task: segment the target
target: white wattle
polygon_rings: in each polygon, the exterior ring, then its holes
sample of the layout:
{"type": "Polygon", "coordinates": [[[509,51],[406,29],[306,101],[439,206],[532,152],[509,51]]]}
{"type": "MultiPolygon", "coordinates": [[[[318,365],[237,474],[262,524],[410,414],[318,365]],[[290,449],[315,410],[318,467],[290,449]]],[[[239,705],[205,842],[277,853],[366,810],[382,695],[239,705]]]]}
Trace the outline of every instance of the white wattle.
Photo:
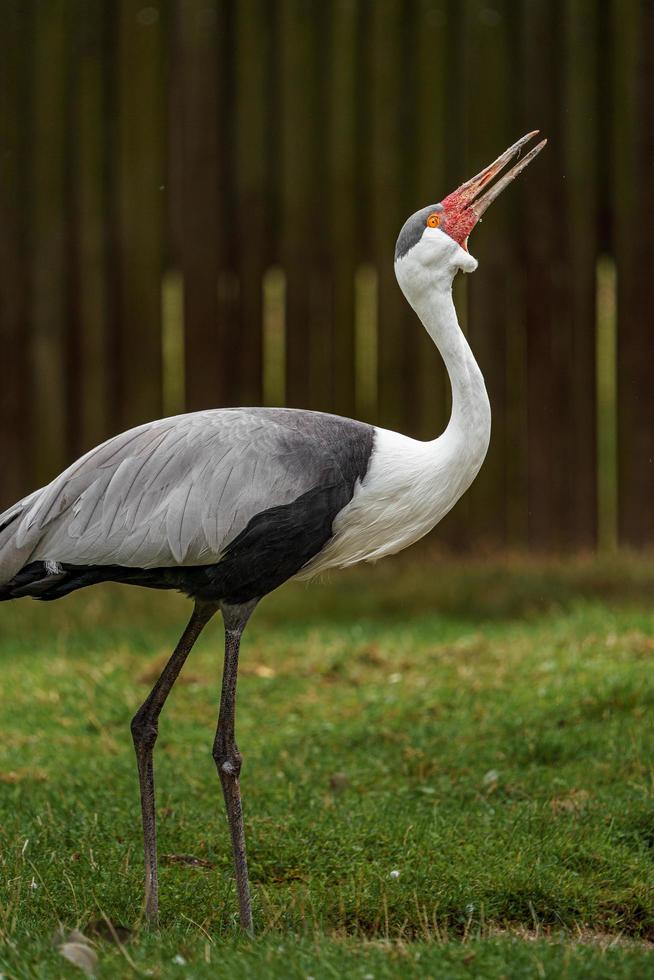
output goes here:
{"type": "Polygon", "coordinates": [[[333,527],[334,534],[326,546],[302,571],[298,577],[309,577],[333,567],[343,567],[362,561],[373,561],[401,550],[425,535],[445,516],[474,480],[485,458],[490,438],[490,407],[482,375],[458,323],[451,293],[452,280],[458,268],[473,271],[476,261],[458,246],[457,264],[443,265],[438,274],[412,253],[396,265],[398,280],[408,299],[437,345],[446,365],[452,388],[452,414],[445,432],[433,441],[422,442],[389,430],[376,428],[373,451],[365,478],[356,488],[351,501],[336,517],[333,527]]]}

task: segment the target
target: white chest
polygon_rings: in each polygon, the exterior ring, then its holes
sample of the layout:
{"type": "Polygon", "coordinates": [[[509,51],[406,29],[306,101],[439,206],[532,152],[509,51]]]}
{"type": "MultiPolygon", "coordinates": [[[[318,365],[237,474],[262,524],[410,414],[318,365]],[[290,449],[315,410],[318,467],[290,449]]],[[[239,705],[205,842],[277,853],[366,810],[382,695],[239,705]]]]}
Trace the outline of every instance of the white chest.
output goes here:
{"type": "Polygon", "coordinates": [[[473,481],[483,461],[488,445],[488,431],[480,430],[477,437],[462,439],[451,428],[434,442],[421,442],[388,430],[376,428],[373,452],[365,478],[356,488],[351,501],[337,516],[333,526],[334,536],[322,551],[302,571],[298,577],[308,577],[333,567],[342,567],[362,561],[373,561],[401,550],[421,538],[443,518],[473,481]]]}

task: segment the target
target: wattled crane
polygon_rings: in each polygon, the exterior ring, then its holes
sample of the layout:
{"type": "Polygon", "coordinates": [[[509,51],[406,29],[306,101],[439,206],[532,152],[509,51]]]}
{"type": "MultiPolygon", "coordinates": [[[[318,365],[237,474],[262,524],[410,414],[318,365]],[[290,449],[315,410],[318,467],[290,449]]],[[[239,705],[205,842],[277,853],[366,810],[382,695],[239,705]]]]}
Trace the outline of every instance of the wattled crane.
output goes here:
{"type": "Polygon", "coordinates": [[[233,849],[241,926],[250,931],[252,923],[240,789],[241,756],[235,742],[235,700],[240,639],[257,602],[285,581],[394,554],[429,532],[469,487],[481,467],[489,444],[491,413],[483,377],[457,321],[451,287],[457,271],[472,272],[478,265],[467,249],[468,235],[487,207],[546,144],[540,141],[495,183],[488,186],[536,133],[522,137],[493,163],[440,202],[413,213],[400,231],[395,252],[395,272],[401,289],[442,354],[452,386],[452,415],[442,436],[425,443],[379,427],[323,413],[276,408],[239,408],[202,411],[147,423],[116,436],[86,454],[45,487],[24,498],[0,516],[0,601],[26,596],[51,601],[88,585],[108,581],[184,591],[194,602],[193,613],[166,667],[131,723],[139,775],[145,858],[145,912],[151,923],[158,918],[158,888],[153,757],[160,711],[195,641],[218,609],[224,618],[225,652],[221,699],[213,752],[225,799],[233,849]]]}

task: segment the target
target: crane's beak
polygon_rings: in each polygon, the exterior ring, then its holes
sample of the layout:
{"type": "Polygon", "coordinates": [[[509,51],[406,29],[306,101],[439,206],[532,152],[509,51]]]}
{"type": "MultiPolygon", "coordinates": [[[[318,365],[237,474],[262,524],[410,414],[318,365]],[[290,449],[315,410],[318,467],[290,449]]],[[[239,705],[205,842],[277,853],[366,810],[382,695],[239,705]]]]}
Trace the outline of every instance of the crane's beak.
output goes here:
{"type": "Polygon", "coordinates": [[[499,195],[526,167],[536,156],[547,143],[546,138],[536,145],[496,182],[488,187],[491,182],[539,131],[533,131],[522,137],[476,176],[463,184],[442,201],[445,217],[444,230],[463,247],[467,249],[467,240],[471,231],[489,206],[499,195]]]}

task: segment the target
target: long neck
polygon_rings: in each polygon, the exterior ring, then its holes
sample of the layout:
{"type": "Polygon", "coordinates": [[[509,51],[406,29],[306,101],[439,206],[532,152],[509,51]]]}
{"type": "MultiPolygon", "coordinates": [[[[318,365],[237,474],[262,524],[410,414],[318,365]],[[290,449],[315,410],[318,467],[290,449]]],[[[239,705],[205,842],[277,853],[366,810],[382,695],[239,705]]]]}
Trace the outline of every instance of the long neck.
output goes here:
{"type": "Polygon", "coordinates": [[[490,406],[482,374],[458,322],[452,295],[451,282],[446,280],[435,284],[412,303],[419,317],[438,348],[446,366],[452,390],[452,412],[446,431],[436,442],[455,443],[458,451],[477,459],[479,468],[489,445],[491,419],[490,406]]]}

